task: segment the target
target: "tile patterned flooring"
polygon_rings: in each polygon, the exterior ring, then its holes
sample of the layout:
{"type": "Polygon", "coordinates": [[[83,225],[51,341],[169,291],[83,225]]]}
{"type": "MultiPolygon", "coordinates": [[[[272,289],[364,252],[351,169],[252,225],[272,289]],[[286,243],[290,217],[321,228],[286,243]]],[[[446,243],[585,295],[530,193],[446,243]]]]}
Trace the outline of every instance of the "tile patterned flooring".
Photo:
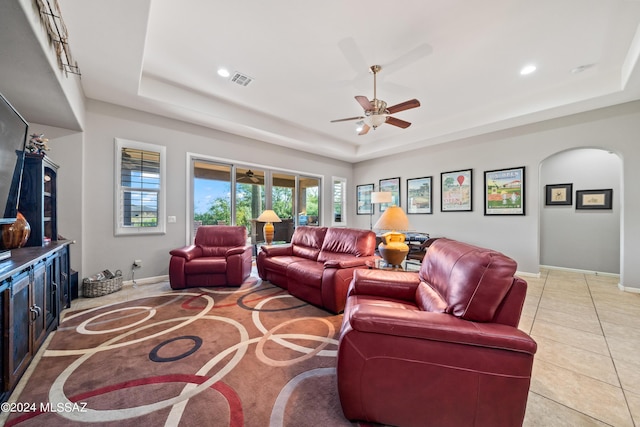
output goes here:
{"type": "MultiPolygon", "coordinates": [[[[538,342],[538,351],[534,360],[533,373],[524,425],[528,427],[549,426],[601,426],[640,427],[640,294],[619,291],[617,284],[619,278],[555,270],[542,270],[539,278],[525,277],[528,284],[528,291],[519,328],[531,335],[538,342]]],[[[169,290],[168,281],[154,284],[141,284],[136,287],[125,286],[122,291],[98,298],[75,300],[72,305],[73,310],[137,298],[149,292],[169,290]]]]}
{"type": "Polygon", "coordinates": [[[619,278],[555,270],[542,270],[539,278],[526,277],[528,291],[519,328],[532,336],[538,343],[524,425],[529,427],[548,426],[640,426],[640,294],[620,291],[617,286],[619,278]]]}

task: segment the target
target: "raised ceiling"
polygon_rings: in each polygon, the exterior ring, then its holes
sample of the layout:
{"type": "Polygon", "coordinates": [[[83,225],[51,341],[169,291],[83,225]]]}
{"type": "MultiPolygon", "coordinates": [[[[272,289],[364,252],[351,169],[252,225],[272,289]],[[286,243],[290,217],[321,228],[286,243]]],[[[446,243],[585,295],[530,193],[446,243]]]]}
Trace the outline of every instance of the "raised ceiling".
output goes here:
{"type": "Polygon", "coordinates": [[[58,0],[71,38],[71,49],[82,71],[82,84],[86,97],[126,106],[289,147],[354,162],[414,148],[432,145],[532,122],[640,99],[640,0],[484,0],[419,0],[396,2],[377,0],[274,1],[150,0],[58,0]],[[375,64],[383,66],[378,78],[377,96],[391,105],[416,97],[422,106],[393,115],[413,124],[405,130],[387,124],[358,137],[354,122],[329,123],[333,119],[360,115],[363,111],[353,96],[373,97],[373,79],[367,68],[375,64]],[[250,85],[242,86],[216,74],[220,67],[252,77],[250,85]],[[528,63],[537,66],[536,72],[522,77],[519,70],[528,63]]]}

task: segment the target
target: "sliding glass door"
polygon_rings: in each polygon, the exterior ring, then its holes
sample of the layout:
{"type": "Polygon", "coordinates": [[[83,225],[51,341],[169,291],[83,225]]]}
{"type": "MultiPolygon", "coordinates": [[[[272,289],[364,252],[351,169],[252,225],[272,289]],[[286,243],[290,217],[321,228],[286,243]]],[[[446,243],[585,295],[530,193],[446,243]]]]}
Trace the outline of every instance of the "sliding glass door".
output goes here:
{"type": "Polygon", "coordinates": [[[266,207],[265,178],[265,171],[240,167],[236,167],[235,182],[235,224],[245,226],[252,243],[256,242],[258,230],[258,224],[255,220],[262,212],[266,207]]]}
{"type": "Polygon", "coordinates": [[[228,224],[246,226],[250,243],[254,244],[264,240],[262,228],[264,224],[255,220],[266,209],[273,209],[282,221],[274,224],[275,232],[274,242],[290,242],[295,225],[312,225],[317,226],[321,225],[320,211],[321,178],[274,170],[269,170],[238,164],[238,165],[193,157],[191,162],[192,166],[192,210],[193,220],[190,235],[193,242],[197,228],[202,225],[217,225],[228,224]]]}

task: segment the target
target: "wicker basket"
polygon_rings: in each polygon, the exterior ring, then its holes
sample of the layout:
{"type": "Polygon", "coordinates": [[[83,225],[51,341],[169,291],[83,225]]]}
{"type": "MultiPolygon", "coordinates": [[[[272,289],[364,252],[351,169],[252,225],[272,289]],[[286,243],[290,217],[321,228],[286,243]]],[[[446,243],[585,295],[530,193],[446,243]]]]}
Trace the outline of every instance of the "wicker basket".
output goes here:
{"type": "Polygon", "coordinates": [[[113,278],[106,279],[84,278],[82,284],[82,297],[91,298],[103,296],[121,290],[123,281],[122,273],[119,269],[113,278]]]}

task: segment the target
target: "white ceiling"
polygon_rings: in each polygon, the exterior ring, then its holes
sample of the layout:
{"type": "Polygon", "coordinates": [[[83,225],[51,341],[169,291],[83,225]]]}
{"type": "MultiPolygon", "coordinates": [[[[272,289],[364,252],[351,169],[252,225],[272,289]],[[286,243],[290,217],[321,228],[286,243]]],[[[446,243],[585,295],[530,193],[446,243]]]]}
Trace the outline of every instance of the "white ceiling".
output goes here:
{"type": "Polygon", "coordinates": [[[354,162],[404,150],[431,145],[640,98],[640,0],[416,0],[396,2],[385,0],[264,1],[158,0],[58,0],[70,35],[70,48],[82,71],[82,86],[87,97],[147,111],[297,149],[354,162]],[[329,120],[362,115],[362,110],[353,96],[373,97],[373,78],[367,67],[380,64],[377,95],[391,106],[415,97],[423,104],[418,108],[397,113],[393,116],[413,123],[405,130],[387,124],[358,137],[354,122],[333,123],[329,120]],[[254,78],[246,88],[216,75],[221,66],[254,78]],[[535,73],[522,77],[518,71],[530,62],[538,67],[535,73]],[[588,66],[581,72],[571,72],[580,66],[588,66]]]}

